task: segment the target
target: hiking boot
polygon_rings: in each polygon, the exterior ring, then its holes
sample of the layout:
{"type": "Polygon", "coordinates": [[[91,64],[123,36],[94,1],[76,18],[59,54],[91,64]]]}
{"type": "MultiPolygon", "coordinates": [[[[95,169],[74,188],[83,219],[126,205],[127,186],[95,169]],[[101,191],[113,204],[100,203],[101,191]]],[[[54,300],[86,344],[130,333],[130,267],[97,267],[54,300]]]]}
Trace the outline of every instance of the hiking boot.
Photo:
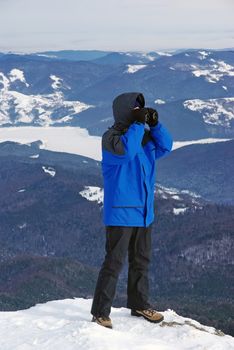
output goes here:
{"type": "Polygon", "coordinates": [[[96,322],[98,324],[103,326],[107,328],[112,328],[112,325],[111,320],[109,316],[98,316],[100,317],[93,316],[92,321],[92,322],[96,322]]]}
{"type": "Polygon", "coordinates": [[[164,316],[155,310],[150,308],[143,310],[131,310],[131,314],[132,316],[143,317],[150,322],[157,323],[163,321],[164,317],[164,316]]]}

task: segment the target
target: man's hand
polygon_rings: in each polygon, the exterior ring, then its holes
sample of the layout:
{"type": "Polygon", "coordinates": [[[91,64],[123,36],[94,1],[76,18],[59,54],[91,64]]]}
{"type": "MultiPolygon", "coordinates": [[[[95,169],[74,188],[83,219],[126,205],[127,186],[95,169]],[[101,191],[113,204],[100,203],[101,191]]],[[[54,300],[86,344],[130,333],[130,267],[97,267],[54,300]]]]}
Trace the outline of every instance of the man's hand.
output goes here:
{"type": "Polygon", "coordinates": [[[136,121],[137,121],[144,124],[146,121],[147,108],[136,108],[132,110],[132,116],[133,122],[136,121]]]}
{"type": "Polygon", "coordinates": [[[156,126],[158,123],[158,113],[155,109],[151,108],[146,108],[147,110],[146,118],[146,122],[150,127],[152,126],[156,126]]]}

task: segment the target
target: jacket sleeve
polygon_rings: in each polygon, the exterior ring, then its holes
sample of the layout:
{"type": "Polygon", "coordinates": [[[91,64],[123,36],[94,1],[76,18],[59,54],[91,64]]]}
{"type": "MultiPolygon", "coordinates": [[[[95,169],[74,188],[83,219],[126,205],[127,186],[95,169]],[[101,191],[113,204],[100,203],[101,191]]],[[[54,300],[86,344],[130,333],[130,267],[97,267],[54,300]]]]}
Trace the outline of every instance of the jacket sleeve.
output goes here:
{"type": "Polygon", "coordinates": [[[168,130],[163,126],[161,122],[157,122],[159,123],[155,126],[151,127],[150,128],[151,135],[156,146],[155,153],[155,158],[157,159],[169,153],[172,149],[173,141],[171,136],[168,130]]]}
{"type": "Polygon", "coordinates": [[[107,132],[103,134],[102,141],[102,162],[108,164],[119,165],[127,162],[133,159],[138,152],[141,148],[141,144],[144,133],[144,123],[135,122],[130,125],[128,129],[124,134],[120,134],[116,133],[117,134],[107,132]]]}

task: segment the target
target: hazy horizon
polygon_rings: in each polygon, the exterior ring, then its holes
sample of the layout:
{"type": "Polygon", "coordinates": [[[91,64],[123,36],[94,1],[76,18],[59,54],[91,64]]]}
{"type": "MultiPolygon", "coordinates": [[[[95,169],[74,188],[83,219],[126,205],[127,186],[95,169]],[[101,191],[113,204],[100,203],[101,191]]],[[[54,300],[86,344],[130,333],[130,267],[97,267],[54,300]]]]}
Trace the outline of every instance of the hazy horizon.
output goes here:
{"type": "Polygon", "coordinates": [[[0,0],[0,52],[16,51],[28,53],[41,51],[80,50],[125,51],[169,51],[181,49],[222,49],[234,47],[234,24],[233,20],[234,4],[232,0],[200,0],[188,2],[187,0],[134,0],[124,0],[120,2],[116,0],[87,0],[83,3],[72,0],[39,0],[0,0]]]}
{"type": "Polygon", "coordinates": [[[111,50],[91,49],[63,49],[63,48],[56,50],[51,49],[43,50],[22,51],[18,50],[0,50],[1,53],[8,54],[12,53],[13,54],[34,54],[43,52],[47,52],[70,51],[83,51],[112,52],[117,52],[115,53],[122,52],[133,52],[137,53],[150,52],[168,52],[172,53],[178,51],[200,50],[223,51],[230,50],[234,50],[234,47],[233,47],[215,48],[217,49],[211,48],[201,47],[199,48],[180,48],[172,49],[170,48],[166,49],[162,49],[144,50],[111,50]]]}

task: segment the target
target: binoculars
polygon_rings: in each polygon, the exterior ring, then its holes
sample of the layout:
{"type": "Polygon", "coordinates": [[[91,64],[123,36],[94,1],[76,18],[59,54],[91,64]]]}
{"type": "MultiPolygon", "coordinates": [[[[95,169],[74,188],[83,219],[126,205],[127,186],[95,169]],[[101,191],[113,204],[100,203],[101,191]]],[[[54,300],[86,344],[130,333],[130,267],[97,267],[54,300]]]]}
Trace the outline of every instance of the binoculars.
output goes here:
{"type": "Polygon", "coordinates": [[[145,121],[147,124],[150,119],[153,120],[157,120],[158,116],[157,111],[155,110],[150,109],[152,108],[144,108],[146,109],[145,120],[145,121]]]}

